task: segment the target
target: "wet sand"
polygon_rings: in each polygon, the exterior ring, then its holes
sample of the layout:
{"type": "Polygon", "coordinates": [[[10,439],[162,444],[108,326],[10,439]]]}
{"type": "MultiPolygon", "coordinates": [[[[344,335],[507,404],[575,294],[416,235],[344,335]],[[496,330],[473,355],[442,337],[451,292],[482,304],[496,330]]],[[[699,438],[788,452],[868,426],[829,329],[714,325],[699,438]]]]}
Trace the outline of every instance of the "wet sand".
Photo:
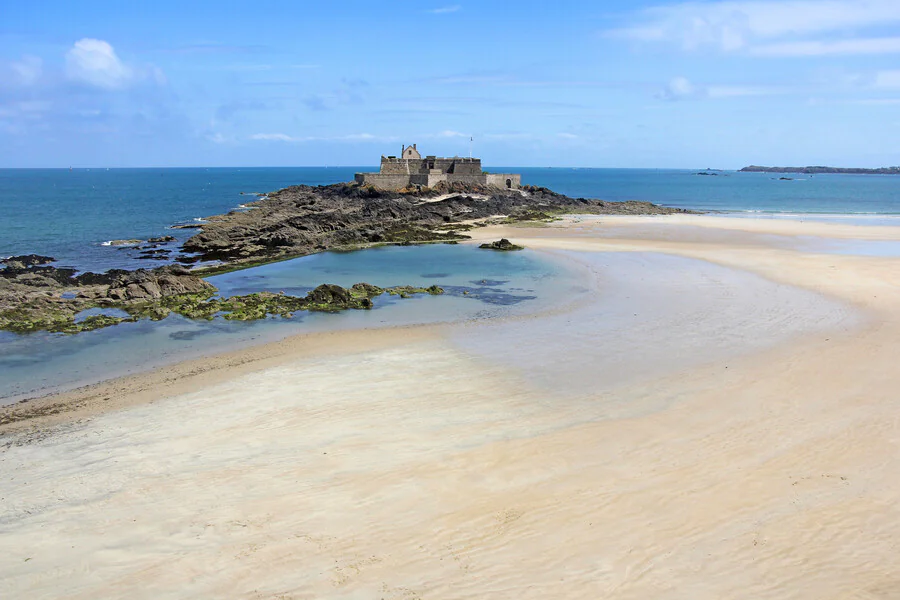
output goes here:
{"type": "MultiPolygon", "coordinates": [[[[40,401],[50,411],[62,401],[78,408],[4,426],[0,459],[0,580],[12,597],[473,598],[891,598],[900,594],[900,402],[895,353],[900,334],[900,258],[827,254],[781,242],[792,235],[855,239],[849,226],[816,223],[814,234],[801,223],[680,217],[573,219],[545,228],[492,228],[475,232],[482,240],[503,237],[581,264],[588,298],[564,311],[489,323],[318,334],[184,364],[40,401]]],[[[900,239],[891,229],[859,228],[859,238],[900,239]]]]}

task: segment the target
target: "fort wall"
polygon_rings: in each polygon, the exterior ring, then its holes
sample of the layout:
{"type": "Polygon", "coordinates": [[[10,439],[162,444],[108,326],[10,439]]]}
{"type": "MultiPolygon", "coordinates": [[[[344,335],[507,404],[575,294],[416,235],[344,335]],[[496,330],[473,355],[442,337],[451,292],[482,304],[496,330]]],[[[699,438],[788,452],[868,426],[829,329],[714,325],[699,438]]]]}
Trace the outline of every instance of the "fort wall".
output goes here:
{"type": "Polygon", "coordinates": [[[515,189],[521,186],[521,178],[519,174],[485,174],[475,175],[448,173],[419,173],[413,174],[357,173],[354,180],[361,185],[371,185],[381,189],[396,190],[411,186],[434,187],[438,182],[459,183],[478,185],[486,185],[508,189],[515,189]]]}
{"type": "Polygon", "coordinates": [[[521,174],[496,174],[490,173],[485,175],[487,185],[503,188],[510,188],[514,189],[521,186],[521,174]]]}
{"type": "Polygon", "coordinates": [[[391,190],[400,189],[406,187],[410,184],[410,176],[405,174],[400,175],[377,173],[357,173],[354,180],[361,185],[372,185],[379,188],[391,190]]]}
{"type": "Polygon", "coordinates": [[[414,145],[409,147],[403,146],[403,157],[381,156],[380,172],[376,173],[357,173],[354,180],[361,185],[371,185],[381,189],[396,190],[412,186],[432,187],[441,182],[494,186],[500,188],[515,189],[521,186],[521,176],[517,174],[507,174],[483,173],[480,158],[427,156],[422,159],[414,145]]]}
{"type": "Polygon", "coordinates": [[[448,173],[475,175],[480,175],[482,171],[480,158],[449,158],[427,157],[423,159],[407,159],[391,157],[381,157],[380,174],[398,174],[443,173],[448,173]]]}

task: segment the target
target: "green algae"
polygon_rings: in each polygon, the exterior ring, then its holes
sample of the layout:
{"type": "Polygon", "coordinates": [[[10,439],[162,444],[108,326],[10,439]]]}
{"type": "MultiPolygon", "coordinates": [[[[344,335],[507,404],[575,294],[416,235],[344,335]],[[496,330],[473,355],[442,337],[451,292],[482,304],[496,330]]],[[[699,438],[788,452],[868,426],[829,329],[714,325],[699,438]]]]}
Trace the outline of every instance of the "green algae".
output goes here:
{"type": "Polygon", "coordinates": [[[0,329],[18,333],[30,333],[43,330],[54,333],[73,334],[145,319],[159,321],[174,313],[195,320],[211,320],[218,317],[234,321],[251,321],[273,317],[292,318],[296,311],[337,312],[345,310],[364,310],[373,308],[372,299],[386,293],[406,298],[416,294],[438,295],[445,293],[443,289],[435,285],[427,287],[401,286],[385,288],[366,283],[358,283],[348,288],[330,284],[320,285],[303,297],[294,296],[281,293],[261,292],[225,298],[215,297],[213,292],[182,294],[138,301],[111,301],[107,299],[96,301],[72,300],[34,301],[0,313],[0,329]],[[122,309],[129,317],[94,315],[77,322],[73,317],[80,311],[96,307],[122,309]]]}
{"type": "Polygon", "coordinates": [[[421,294],[440,295],[444,293],[444,289],[436,285],[433,285],[426,288],[409,286],[397,286],[384,290],[390,295],[396,295],[402,298],[407,298],[416,294],[421,294]]]}

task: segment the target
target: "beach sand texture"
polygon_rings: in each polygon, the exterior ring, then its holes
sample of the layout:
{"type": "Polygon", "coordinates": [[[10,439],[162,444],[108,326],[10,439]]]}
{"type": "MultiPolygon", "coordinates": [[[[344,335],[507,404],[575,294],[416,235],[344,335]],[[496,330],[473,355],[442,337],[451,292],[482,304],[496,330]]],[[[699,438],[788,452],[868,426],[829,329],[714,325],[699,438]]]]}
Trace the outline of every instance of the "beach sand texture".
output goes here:
{"type": "Polygon", "coordinates": [[[497,322],[311,335],[113,381],[42,402],[71,402],[77,409],[3,427],[0,463],[0,588],[8,598],[668,598],[899,598],[900,585],[900,371],[895,367],[900,328],[900,259],[818,252],[821,239],[900,239],[891,228],[678,216],[646,219],[572,218],[545,228],[477,229],[478,241],[505,237],[578,264],[592,300],[559,311],[497,322]]]}

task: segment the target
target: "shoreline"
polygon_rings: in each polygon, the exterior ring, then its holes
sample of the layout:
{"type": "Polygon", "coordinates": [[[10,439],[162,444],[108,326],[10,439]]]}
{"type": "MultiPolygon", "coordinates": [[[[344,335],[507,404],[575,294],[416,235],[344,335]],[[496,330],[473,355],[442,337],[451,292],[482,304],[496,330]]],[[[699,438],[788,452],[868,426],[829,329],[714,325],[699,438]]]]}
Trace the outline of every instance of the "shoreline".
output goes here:
{"type": "MultiPolygon", "coordinates": [[[[76,412],[87,407],[89,413],[94,414],[98,400],[113,393],[143,393],[163,384],[167,386],[183,378],[187,381],[207,373],[240,367],[241,374],[253,369],[248,364],[268,365],[293,353],[305,356],[312,351],[303,347],[304,343],[326,342],[328,347],[350,347],[357,336],[369,340],[398,331],[421,333],[433,337],[443,328],[464,325],[464,320],[432,323],[343,330],[339,329],[298,333],[258,343],[246,342],[222,353],[208,352],[141,370],[86,383],[74,383],[74,387],[37,393],[0,406],[0,438],[9,430],[19,431],[18,424],[44,420],[44,416],[76,412]],[[341,341],[346,336],[346,345],[341,341]]],[[[900,239],[900,229],[834,225],[811,222],[782,225],[742,218],[723,221],[722,217],[703,215],[626,216],[622,215],[570,215],[535,228],[529,224],[491,225],[471,231],[473,238],[462,243],[473,246],[502,237],[511,237],[524,240],[530,249],[559,258],[559,251],[579,248],[603,252],[651,252],[674,253],[735,268],[729,261],[689,252],[677,252],[671,243],[652,244],[652,232],[640,227],[647,225],[681,229],[700,228],[709,230],[722,229],[752,235],[761,232],[798,235],[797,230],[840,239],[900,239]],[[545,239],[562,230],[572,230],[585,221],[616,230],[638,226],[644,247],[637,249],[623,240],[614,238],[593,240],[595,247],[578,243],[578,238],[546,244],[545,239]]],[[[561,307],[512,318],[527,319],[567,310],[561,307]]],[[[856,306],[871,317],[872,308],[868,303],[856,302],[856,306]]],[[[773,272],[761,270],[759,275],[779,280],[773,272]]],[[[823,290],[816,286],[805,288],[818,293],[823,290]]],[[[575,268],[569,258],[570,268],[585,269],[584,265],[575,268]]],[[[61,419],[51,418],[54,425],[61,419]]],[[[375,345],[387,343],[384,339],[375,345]]],[[[196,389],[193,383],[187,389],[196,389]]]]}
{"type": "MultiPolygon", "coordinates": [[[[43,385],[39,390],[4,382],[4,389],[14,390],[0,401],[0,424],[5,411],[48,397],[62,397],[71,392],[88,388],[104,381],[126,378],[192,361],[200,361],[222,354],[233,354],[296,338],[313,337],[321,333],[392,329],[421,326],[434,328],[472,320],[521,318],[526,315],[555,313],[585,299],[567,295],[567,291],[581,267],[561,261],[547,253],[524,253],[515,257],[479,249],[473,244],[466,244],[463,254],[449,247],[427,252],[438,260],[445,256],[450,261],[439,279],[447,288],[447,292],[416,301],[396,295],[386,300],[382,299],[370,310],[350,310],[335,314],[313,312],[294,319],[262,319],[245,327],[241,322],[192,320],[179,317],[154,323],[146,322],[141,329],[129,322],[121,331],[113,327],[97,334],[86,332],[83,345],[71,336],[53,338],[58,344],[46,351],[65,358],[73,349],[98,361],[109,360],[108,375],[102,376],[81,361],[65,361],[60,368],[65,375],[53,378],[43,370],[35,371],[43,385]],[[114,345],[129,355],[146,356],[144,363],[115,359],[110,350],[114,345]],[[166,336],[176,339],[183,333],[196,334],[197,343],[167,345],[166,336]],[[467,268],[475,268],[486,281],[469,281],[467,268]],[[514,272],[501,272],[510,265],[514,272]],[[520,274],[516,272],[522,265],[526,269],[520,274]]],[[[406,271],[415,274],[417,269],[427,269],[426,264],[390,269],[395,260],[406,263],[417,254],[417,248],[395,249],[371,249],[361,257],[342,260],[326,259],[300,264],[292,270],[272,269],[252,275],[249,283],[221,281],[213,282],[227,295],[246,292],[243,286],[254,285],[271,293],[303,283],[305,276],[312,281],[319,281],[318,271],[333,273],[327,281],[350,287],[348,281],[369,280],[407,280],[406,271]],[[368,278],[383,268],[389,269],[379,277],[368,278]],[[361,265],[357,274],[350,265],[361,265]]],[[[421,286],[434,285],[435,274],[413,275],[421,286]]]]}
{"type": "Polygon", "coordinates": [[[881,596],[893,589],[900,561],[890,542],[900,537],[900,449],[895,442],[898,409],[895,357],[900,331],[900,258],[825,254],[784,246],[761,224],[722,227],[683,220],[571,219],[538,227],[495,226],[479,231],[486,241],[501,238],[586,265],[588,302],[565,310],[506,322],[333,332],[287,340],[153,375],[99,384],[105,392],[75,411],[20,423],[0,436],[0,472],[8,486],[0,518],[11,551],[0,557],[0,572],[15,594],[80,598],[141,593],[177,597],[559,597],[826,598],[881,596]]]}
{"type": "Polygon", "coordinates": [[[415,325],[383,328],[305,333],[220,353],[214,353],[88,384],[72,389],[20,400],[12,404],[0,406],[0,440],[7,435],[17,435],[36,428],[51,427],[77,421],[82,418],[146,402],[150,403],[162,396],[196,391],[217,381],[226,371],[229,378],[278,365],[298,357],[350,354],[383,347],[391,343],[391,337],[379,335],[389,329],[415,340],[432,338],[438,325],[415,325]],[[112,398],[121,395],[125,400],[112,398]]]}

